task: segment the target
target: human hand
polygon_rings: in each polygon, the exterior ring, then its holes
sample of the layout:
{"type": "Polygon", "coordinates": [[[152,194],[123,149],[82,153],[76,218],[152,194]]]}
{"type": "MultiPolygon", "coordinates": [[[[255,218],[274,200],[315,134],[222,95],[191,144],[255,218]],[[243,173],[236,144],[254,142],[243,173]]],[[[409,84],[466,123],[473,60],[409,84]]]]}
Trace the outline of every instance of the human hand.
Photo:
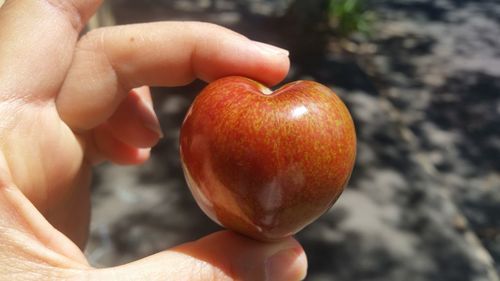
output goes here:
{"type": "Polygon", "coordinates": [[[302,278],[306,270],[306,258],[301,246],[292,238],[272,244],[260,243],[227,231],[222,231],[126,265],[104,269],[94,269],[87,262],[81,250],[87,239],[89,225],[90,199],[89,188],[92,165],[107,160],[120,164],[138,164],[148,160],[150,147],[156,144],[161,134],[147,86],[180,86],[198,78],[208,81],[227,75],[244,75],[272,85],[282,80],[290,64],[286,52],[250,40],[238,34],[211,24],[188,22],[164,22],[97,29],[80,38],[79,33],[86,22],[99,6],[101,0],[8,0],[0,10],[0,255],[3,261],[0,265],[0,280],[60,280],[75,279],[108,280],[224,280],[232,279],[261,280],[296,280],[302,278]]]}

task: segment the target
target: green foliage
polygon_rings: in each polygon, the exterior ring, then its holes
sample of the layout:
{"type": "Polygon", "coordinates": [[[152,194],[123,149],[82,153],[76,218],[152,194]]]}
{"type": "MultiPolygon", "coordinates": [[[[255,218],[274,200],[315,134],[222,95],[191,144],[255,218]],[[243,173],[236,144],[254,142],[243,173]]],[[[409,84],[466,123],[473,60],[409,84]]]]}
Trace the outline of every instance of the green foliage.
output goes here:
{"type": "Polygon", "coordinates": [[[374,13],[366,9],[366,0],[329,0],[328,12],[330,20],[330,24],[331,28],[342,36],[348,36],[354,33],[362,33],[369,36],[374,19],[374,13]]]}

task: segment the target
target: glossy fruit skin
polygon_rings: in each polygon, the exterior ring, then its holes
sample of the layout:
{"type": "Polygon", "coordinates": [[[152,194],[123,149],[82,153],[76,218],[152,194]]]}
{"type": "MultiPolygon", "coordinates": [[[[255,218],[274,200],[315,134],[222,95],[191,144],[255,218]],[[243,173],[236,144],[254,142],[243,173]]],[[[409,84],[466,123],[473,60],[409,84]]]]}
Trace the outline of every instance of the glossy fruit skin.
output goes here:
{"type": "Polygon", "coordinates": [[[211,219],[228,228],[256,239],[266,241],[274,241],[294,234],[313,221],[329,209],[341,194],[351,175],[356,155],[356,138],[354,125],[346,105],[328,88],[313,81],[299,81],[288,84],[271,94],[264,94],[268,89],[257,82],[243,77],[231,76],[210,83],[196,98],[188,112],[181,129],[180,142],[181,159],[185,176],[192,194],[200,207],[211,219]]]}

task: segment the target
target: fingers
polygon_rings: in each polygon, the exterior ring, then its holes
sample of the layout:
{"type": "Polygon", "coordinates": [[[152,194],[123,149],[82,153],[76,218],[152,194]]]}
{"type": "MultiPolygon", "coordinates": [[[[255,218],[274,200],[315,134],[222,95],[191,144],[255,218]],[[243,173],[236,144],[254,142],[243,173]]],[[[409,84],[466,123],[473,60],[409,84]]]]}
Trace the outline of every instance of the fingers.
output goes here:
{"type": "Polygon", "coordinates": [[[101,125],[92,131],[93,143],[91,150],[88,154],[89,160],[92,164],[96,164],[104,160],[108,160],[120,165],[135,165],[144,163],[150,156],[150,148],[138,148],[127,144],[117,138],[113,133],[110,124],[106,123],[101,125]]]}
{"type": "Polygon", "coordinates": [[[78,34],[85,22],[97,8],[101,0],[44,0],[40,1],[26,0],[7,0],[0,10],[0,71],[0,91],[4,98],[26,100],[26,96],[31,100],[48,100],[60,87],[71,61],[78,34]]]}
{"type": "Polygon", "coordinates": [[[305,254],[301,246],[292,237],[274,244],[258,242],[228,231],[221,231],[194,242],[188,243],[138,261],[122,266],[94,271],[90,279],[101,280],[107,280],[111,277],[117,280],[244,280],[284,280],[291,281],[304,279],[307,268],[307,262],[305,254]]]}
{"type": "Polygon", "coordinates": [[[256,79],[268,84],[274,84],[282,80],[288,71],[289,65],[288,53],[261,43],[257,43],[229,30],[212,24],[189,22],[162,22],[155,23],[113,27],[94,30],[84,37],[78,44],[70,70],[57,100],[57,108],[64,121],[73,129],[82,130],[93,128],[111,116],[130,89],[143,85],[160,86],[177,86],[186,84],[197,77],[209,81],[226,75],[241,75],[256,79]]]}
{"type": "Polygon", "coordinates": [[[140,88],[132,89],[127,96],[107,122],[97,127],[92,133],[92,140],[91,144],[87,149],[87,156],[92,164],[97,164],[105,160],[109,160],[117,164],[126,165],[141,164],[149,158],[150,152],[150,148],[156,144],[162,136],[162,133],[159,122],[154,111],[149,87],[145,86],[140,88]]]}
{"type": "Polygon", "coordinates": [[[159,122],[154,111],[150,94],[148,87],[141,87],[130,92],[119,106],[117,110],[108,121],[108,123],[114,136],[121,141],[133,147],[146,148],[154,146],[162,136],[162,133],[159,122]]]}

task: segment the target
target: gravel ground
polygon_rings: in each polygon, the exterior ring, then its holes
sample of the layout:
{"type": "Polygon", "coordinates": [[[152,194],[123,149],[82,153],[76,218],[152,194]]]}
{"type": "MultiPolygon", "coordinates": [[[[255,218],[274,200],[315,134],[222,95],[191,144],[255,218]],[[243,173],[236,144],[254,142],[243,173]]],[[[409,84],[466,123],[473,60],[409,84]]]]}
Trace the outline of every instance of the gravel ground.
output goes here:
{"type": "MultiPolygon", "coordinates": [[[[345,42],[311,33],[303,23],[310,19],[300,14],[285,16],[289,1],[165,1],[114,0],[113,9],[118,23],[125,23],[165,19],[194,19],[222,24],[254,38],[289,48],[292,54],[292,69],[287,80],[313,79],[331,87],[345,100],[355,119],[359,140],[357,164],[349,186],[336,205],[319,220],[297,235],[308,253],[310,265],[308,280],[484,280],[499,281],[500,264],[500,2],[481,0],[396,0],[372,1],[378,19],[371,39],[345,42]]],[[[166,136],[154,150],[152,160],[140,167],[119,167],[104,165],[97,169],[94,184],[91,239],[86,254],[94,265],[105,266],[120,264],[205,235],[220,228],[202,214],[188,191],[182,175],[178,155],[178,130],[188,106],[204,84],[198,81],[186,87],[155,90],[155,104],[166,136]]]]}

